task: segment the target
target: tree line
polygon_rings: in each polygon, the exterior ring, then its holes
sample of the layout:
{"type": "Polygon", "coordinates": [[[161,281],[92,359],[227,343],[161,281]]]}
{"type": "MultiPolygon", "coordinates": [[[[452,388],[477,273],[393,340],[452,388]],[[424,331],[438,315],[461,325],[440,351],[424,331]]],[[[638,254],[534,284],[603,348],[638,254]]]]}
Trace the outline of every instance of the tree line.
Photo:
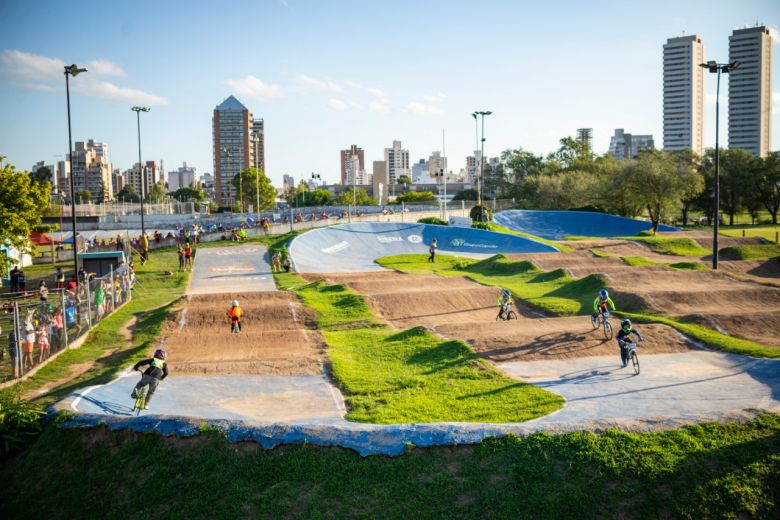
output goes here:
{"type": "MultiPolygon", "coordinates": [[[[702,157],[689,150],[667,152],[650,149],[641,150],[636,159],[619,161],[609,154],[599,155],[592,153],[586,143],[567,137],[560,140],[560,148],[544,157],[520,148],[503,151],[499,165],[492,169],[486,165],[484,173],[484,191],[498,198],[514,198],[520,207],[531,209],[574,209],[586,207],[628,217],[646,215],[655,223],[680,219],[687,226],[690,211],[700,211],[710,223],[714,213],[713,190],[715,174],[715,150],[709,148],[702,157]]],[[[780,205],[780,152],[771,152],[764,158],[756,157],[741,149],[720,149],[720,208],[732,224],[736,213],[747,211],[756,219],[760,210],[768,211],[775,225],[780,205]]]]}

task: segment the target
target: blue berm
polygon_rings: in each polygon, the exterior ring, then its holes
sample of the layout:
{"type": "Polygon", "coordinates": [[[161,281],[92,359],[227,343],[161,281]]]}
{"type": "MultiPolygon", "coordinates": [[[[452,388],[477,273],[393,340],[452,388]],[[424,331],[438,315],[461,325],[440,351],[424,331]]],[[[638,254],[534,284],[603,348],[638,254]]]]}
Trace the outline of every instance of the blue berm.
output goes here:
{"type": "MultiPolygon", "coordinates": [[[[527,233],[551,240],[561,240],[568,236],[581,236],[605,238],[627,236],[631,236],[651,229],[651,222],[595,212],[573,211],[508,210],[495,214],[493,220],[498,224],[510,229],[527,233]]],[[[679,231],[679,228],[660,224],[658,231],[679,231]]]]}

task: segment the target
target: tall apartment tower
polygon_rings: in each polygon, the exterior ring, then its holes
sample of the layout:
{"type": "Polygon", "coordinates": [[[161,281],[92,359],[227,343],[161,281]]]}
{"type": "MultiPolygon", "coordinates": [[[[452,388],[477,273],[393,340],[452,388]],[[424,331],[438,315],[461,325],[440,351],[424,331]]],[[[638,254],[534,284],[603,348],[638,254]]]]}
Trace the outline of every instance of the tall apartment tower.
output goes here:
{"type": "MultiPolygon", "coordinates": [[[[90,140],[86,142],[76,142],[72,157],[69,157],[74,183],[74,188],[76,192],[85,190],[90,191],[92,202],[105,202],[113,199],[113,186],[111,178],[111,165],[108,161],[108,144],[90,140]]],[[[62,191],[70,196],[69,182],[60,183],[62,191]]]]}
{"type": "Polygon", "coordinates": [[[359,165],[358,171],[365,170],[364,155],[364,150],[356,145],[352,144],[349,149],[343,150],[340,151],[341,181],[341,185],[351,184],[352,182],[351,178],[348,178],[348,173],[352,170],[352,157],[358,157],[359,165]]]}
{"type": "Polygon", "coordinates": [[[593,149],[593,128],[579,128],[576,132],[576,140],[583,142],[587,144],[589,150],[592,151],[593,149]]]}
{"type": "Polygon", "coordinates": [[[385,148],[384,153],[388,181],[390,185],[391,193],[394,194],[394,186],[400,176],[405,175],[409,176],[410,172],[409,167],[409,151],[401,148],[401,141],[393,141],[393,148],[385,148]]]}
{"type": "Polygon", "coordinates": [[[213,128],[213,157],[215,181],[215,196],[218,205],[231,204],[237,200],[238,191],[232,184],[232,179],[242,170],[255,166],[255,154],[262,154],[262,162],[257,163],[260,168],[264,170],[264,123],[262,119],[254,120],[252,114],[241,102],[231,95],[214,109],[212,122],[213,128]],[[256,147],[253,138],[256,134],[260,138],[256,147]]]}
{"type": "Polygon", "coordinates": [[[757,156],[764,157],[769,152],[771,135],[771,63],[772,41],[769,28],[765,26],[734,30],[729,39],[729,63],[737,60],[741,62],[740,66],[729,74],[729,94],[728,139],[729,148],[741,148],[757,156]]]}
{"type": "Polygon", "coordinates": [[[254,159],[251,166],[259,169],[265,173],[264,131],[264,119],[252,119],[252,132],[251,139],[252,155],[254,159]]]}
{"type": "Polygon", "coordinates": [[[701,38],[695,35],[669,38],[663,48],[663,144],[664,150],[690,149],[700,156],[704,151],[703,135],[704,119],[704,78],[705,70],[699,65],[705,62],[704,50],[701,38]]]}

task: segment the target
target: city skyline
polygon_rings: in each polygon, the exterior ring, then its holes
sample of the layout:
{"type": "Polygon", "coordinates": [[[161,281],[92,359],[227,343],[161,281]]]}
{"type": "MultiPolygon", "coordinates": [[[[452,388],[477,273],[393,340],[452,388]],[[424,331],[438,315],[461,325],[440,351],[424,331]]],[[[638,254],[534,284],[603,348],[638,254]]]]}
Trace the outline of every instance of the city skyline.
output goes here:
{"type": "MultiPolygon", "coordinates": [[[[314,171],[330,184],[341,178],[335,152],[357,142],[365,152],[365,163],[383,159],[383,150],[399,139],[409,151],[411,165],[441,148],[441,130],[446,128],[450,169],[457,172],[476,148],[472,110],[493,110],[486,122],[486,156],[493,157],[508,148],[522,147],[538,155],[551,152],[561,137],[574,136],[578,128],[593,128],[593,151],[604,154],[615,129],[624,128],[638,134],[653,134],[657,147],[662,147],[663,44],[670,38],[694,34],[702,38],[708,60],[728,61],[730,36],[735,28],[760,23],[775,29],[780,21],[780,12],[773,2],[724,3],[716,8],[702,2],[661,3],[616,14],[604,4],[596,8],[565,2],[557,9],[534,6],[520,8],[509,2],[488,2],[480,9],[496,15],[486,27],[490,37],[475,40],[471,4],[398,4],[405,16],[400,38],[387,39],[388,31],[368,22],[391,15],[390,7],[351,5],[351,14],[367,22],[354,31],[333,33],[339,10],[295,0],[236,6],[235,34],[252,30],[252,20],[263,20],[264,39],[274,44],[248,50],[224,40],[203,39],[209,20],[224,10],[204,3],[187,10],[144,2],[131,6],[91,6],[89,15],[106,21],[87,34],[67,29],[82,14],[77,2],[65,5],[38,2],[2,4],[0,11],[10,28],[0,36],[1,108],[8,123],[0,131],[0,154],[20,169],[29,170],[36,162],[57,163],[67,152],[63,64],[76,63],[90,70],[71,81],[74,142],[92,139],[110,144],[112,166],[123,170],[138,162],[133,104],[148,104],[153,110],[142,119],[143,160],[176,165],[186,162],[202,173],[213,172],[211,115],[215,105],[232,94],[266,124],[267,171],[274,185],[281,186],[284,173],[301,179],[314,171]],[[434,17],[442,25],[441,39],[416,32],[414,20],[434,17]],[[135,24],[135,12],[154,5],[155,16],[135,24]],[[171,24],[192,34],[185,45],[169,31],[171,24]],[[479,74],[467,63],[482,63],[479,74]],[[584,49],[586,59],[570,59],[584,49]],[[713,14],[701,17],[703,5],[713,14]]],[[[778,57],[772,56],[771,151],[780,148],[778,57]]],[[[714,144],[714,78],[706,75],[705,86],[704,146],[714,144]]],[[[728,78],[723,78],[721,109],[727,114],[728,78]]],[[[727,117],[721,117],[721,136],[727,136],[727,117]]]]}

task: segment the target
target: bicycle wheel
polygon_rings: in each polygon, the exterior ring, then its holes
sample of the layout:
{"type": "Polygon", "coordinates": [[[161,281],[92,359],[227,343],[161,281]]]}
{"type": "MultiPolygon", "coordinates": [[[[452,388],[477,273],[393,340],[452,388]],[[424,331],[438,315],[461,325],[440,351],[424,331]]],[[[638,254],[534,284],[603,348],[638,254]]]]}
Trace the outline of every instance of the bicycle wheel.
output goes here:
{"type": "Polygon", "coordinates": [[[138,393],[135,402],[133,411],[134,411],[136,416],[138,416],[143,408],[145,404],[147,387],[145,384],[138,393]]]}
{"type": "Polygon", "coordinates": [[[637,356],[636,352],[631,352],[631,354],[630,354],[633,367],[635,375],[638,375],[640,372],[640,367],[638,359],[638,354],[637,356]]]}
{"type": "Polygon", "coordinates": [[[613,330],[611,325],[609,321],[605,320],[604,323],[604,332],[606,339],[611,340],[613,336],[613,330]]]}
{"type": "Polygon", "coordinates": [[[510,310],[508,313],[507,318],[507,320],[516,320],[518,319],[516,314],[514,311],[510,310]]]}
{"type": "Polygon", "coordinates": [[[591,323],[594,330],[598,328],[599,327],[599,323],[598,316],[592,315],[591,316],[591,323]]]}

